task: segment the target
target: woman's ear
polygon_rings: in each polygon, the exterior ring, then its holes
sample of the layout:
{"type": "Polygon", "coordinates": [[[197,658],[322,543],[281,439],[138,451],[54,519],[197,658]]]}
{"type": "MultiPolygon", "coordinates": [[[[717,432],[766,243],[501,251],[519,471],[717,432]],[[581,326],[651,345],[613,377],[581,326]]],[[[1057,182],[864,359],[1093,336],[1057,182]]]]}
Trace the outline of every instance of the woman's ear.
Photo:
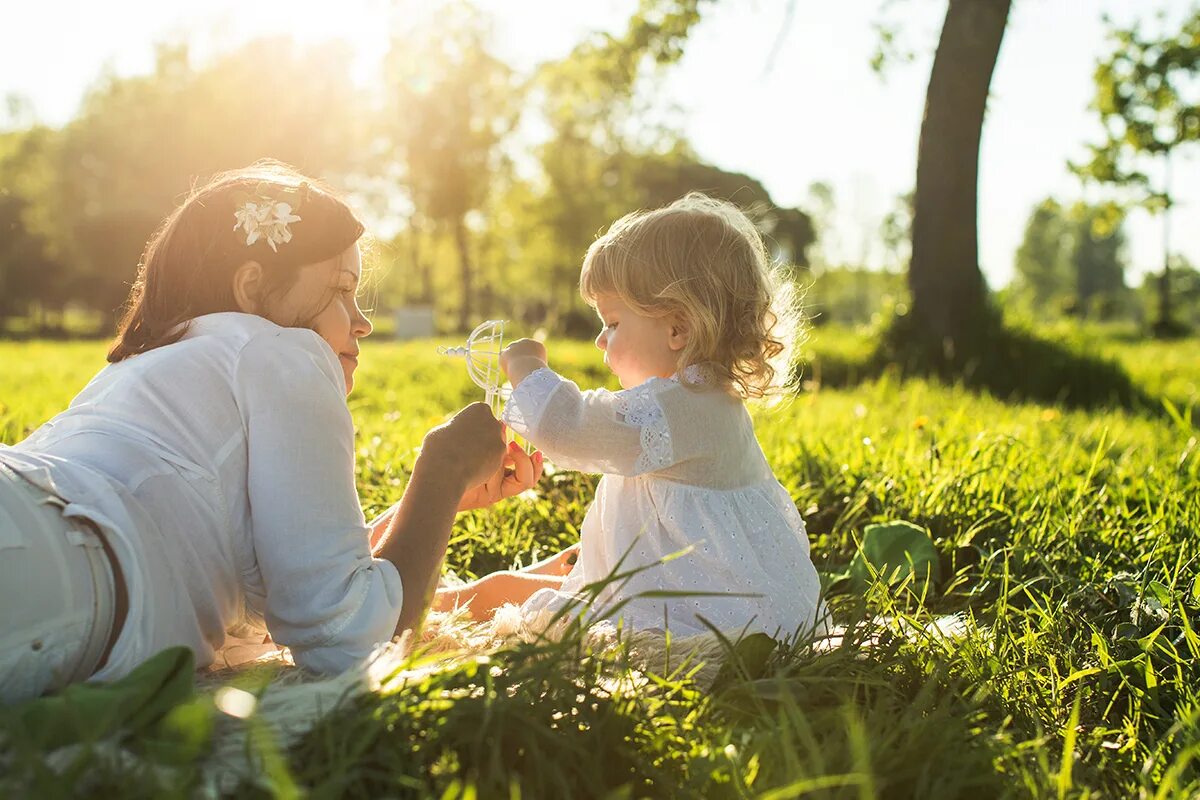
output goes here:
{"type": "Polygon", "coordinates": [[[258,313],[260,309],[260,300],[263,276],[262,266],[257,262],[252,260],[243,263],[235,272],[233,278],[233,295],[239,310],[246,313],[258,313]]]}
{"type": "Polygon", "coordinates": [[[673,351],[678,351],[683,349],[687,345],[690,340],[691,329],[687,322],[678,316],[672,317],[668,341],[669,348],[673,351]]]}

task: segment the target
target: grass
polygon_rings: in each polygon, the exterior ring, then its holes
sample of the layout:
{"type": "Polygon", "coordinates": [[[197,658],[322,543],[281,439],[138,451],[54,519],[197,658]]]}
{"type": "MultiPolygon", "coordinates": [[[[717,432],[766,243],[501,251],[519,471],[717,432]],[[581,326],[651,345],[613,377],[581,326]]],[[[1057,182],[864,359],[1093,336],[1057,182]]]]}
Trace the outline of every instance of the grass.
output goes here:
{"type": "MultiPolygon", "coordinates": [[[[1189,415],[1200,379],[1193,342],[1165,344],[1104,340],[1093,346],[1125,367],[1145,393],[1173,398],[1178,417],[1002,401],[961,388],[884,376],[849,388],[818,388],[777,407],[754,410],[763,450],[804,515],[835,614],[850,630],[842,647],[823,652],[804,646],[736,650],[713,691],[703,693],[685,674],[586,649],[578,642],[514,646],[442,669],[400,691],[363,699],[327,718],[238,792],[251,795],[498,797],[1174,797],[1200,793],[1200,567],[1200,445],[1189,415]],[[942,579],[922,594],[878,581],[862,595],[841,578],[866,525],[900,518],[928,528],[937,546],[942,579]],[[971,623],[954,639],[926,634],[925,623],[954,612],[971,623]]],[[[351,406],[358,428],[359,486],[369,514],[399,498],[422,432],[477,394],[457,367],[434,356],[431,343],[368,342],[351,406]]],[[[533,558],[575,540],[595,479],[561,472],[544,479],[537,497],[460,517],[448,561],[460,573],[473,576],[533,558]]],[[[0,344],[0,435],[10,443],[63,405],[103,361],[101,344],[0,344]]],[[[82,784],[84,766],[102,762],[85,747],[74,768],[55,778],[29,751],[13,757],[12,774],[37,774],[46,793],[187,794],[200,778],[185,758],[165,773],[107,763],[82,784]]],[[[213,704],[205,695],[171,724],[131,736],[125,746],[152,763],[163,763],[163,740],[187,739],[192,755],[203,755],[213,704]]],[[[565,372],[591,385],[607,380],[593,351],[583,344],[554,344],[551,357],[565,372]]],[[[845,363],[860,341],[829,328],[817,331],[809,350],[845,363]]]]}

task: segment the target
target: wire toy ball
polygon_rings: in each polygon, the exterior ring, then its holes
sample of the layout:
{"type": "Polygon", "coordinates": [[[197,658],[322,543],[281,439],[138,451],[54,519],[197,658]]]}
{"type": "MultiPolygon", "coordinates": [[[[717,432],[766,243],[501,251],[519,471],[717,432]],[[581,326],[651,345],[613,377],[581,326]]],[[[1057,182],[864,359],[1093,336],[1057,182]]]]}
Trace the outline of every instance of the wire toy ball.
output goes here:
{"type": "MultiPolygon", "coordinates": [[[[451,347],[438,346],[438,354],[464,359],[470,379],[485,392],[485,401],[492,410],[494,415],[499,418],[504,405],[512,391],[511,386],[504,382],[504,376],[499,364],[499,357],[504,345],[505,320],[487,320],[476,327],[469,335],[464,345],[451,347]]],[[[528,442],[515,437],[506,427],[506,437],[510,439],[517,438],[527,453],[533,449],[528,442]]]]}

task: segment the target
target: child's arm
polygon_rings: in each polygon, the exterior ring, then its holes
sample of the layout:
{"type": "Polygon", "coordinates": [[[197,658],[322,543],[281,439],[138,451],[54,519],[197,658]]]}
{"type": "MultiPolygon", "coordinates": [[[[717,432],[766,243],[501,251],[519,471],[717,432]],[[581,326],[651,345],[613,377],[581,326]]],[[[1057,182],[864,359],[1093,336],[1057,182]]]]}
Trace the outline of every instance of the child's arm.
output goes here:
{"type": "Polygon", "coordinates": [[[438,590],[432,604],[433,610],[448,611],[457,606],[467,606],[470,616],[477,620],[489,620],[498,608],[506,603],[521,604],[537,591],[544,588],[560,589],[563,581],[563,576],[540,575],[514,571],[504,571],[490,574],[462,586],[438,590]]]}
{"type": "Polygon", "coordinates": [[[544,453],[561,468],[589,472],[631,476],[664,469],[689,457],[689,437],[679,441],[674,437],[659,393],[670,390],[671,382],[660,380],[650,381],[635,388],[615,393],[602,389],[581,391],[577,385],[553,372],[546,364],[544,346],[532,340],[519,340],[506,347],[500,358],[501,367],[507,372],[514,386],[500,420],[544,453]]]}

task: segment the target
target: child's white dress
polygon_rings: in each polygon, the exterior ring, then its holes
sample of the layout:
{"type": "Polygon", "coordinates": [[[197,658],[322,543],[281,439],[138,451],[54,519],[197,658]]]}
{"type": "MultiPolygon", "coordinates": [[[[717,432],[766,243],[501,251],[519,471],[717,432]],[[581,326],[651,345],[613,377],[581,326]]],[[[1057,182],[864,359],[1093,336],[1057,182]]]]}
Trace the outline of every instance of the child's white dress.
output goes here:
{"type": "MultiPolygon", "coordinates": [[[[811,634],[824,617],[818,575],[811,561],[804,523],[787,491],[776,480],[755,437],[752,422],[742,402],[717,388],[686,388],[676,379],[654,379],[625,391],[583,390],[546,367],[529,374],[514,390],[502,414],[503,421],[542,450],[559,467],[604,474],[582,524],[580,557],[559,591],[542,589],[521,607],[526,619],[542,618],[587,595],[584,588],[619,571],[650,565],[630,578],[606,585],[587,611],[591,619],[622,619],[627,630],[669,629],[674,637],[708,632],[702,618],[727,634],[760,631],[782,638],[811,634]],[[705,593],[697,596],[639,596],[652,591],[705,593]]],[[[692,383],[703,375],[698,371],[686,375],[692,383]]]]}

